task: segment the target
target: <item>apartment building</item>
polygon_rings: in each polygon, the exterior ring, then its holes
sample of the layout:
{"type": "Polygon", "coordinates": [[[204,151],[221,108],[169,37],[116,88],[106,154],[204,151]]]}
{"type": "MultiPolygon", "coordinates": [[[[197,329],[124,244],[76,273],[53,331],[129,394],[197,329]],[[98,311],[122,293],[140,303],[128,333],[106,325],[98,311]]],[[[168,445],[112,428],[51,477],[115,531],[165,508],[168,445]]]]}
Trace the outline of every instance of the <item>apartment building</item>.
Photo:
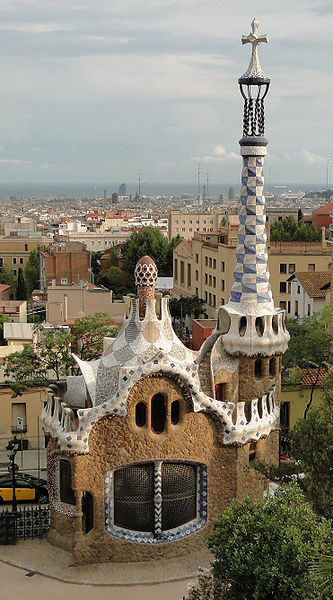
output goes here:
{"type": "Polygon", "coordinates": [[[168,230],[169,240],[178,235],[187,240],[193,238],[195,232],[203,231],[204,232],[215,231],[219,230],[223,218],[225,214],[225,210],[217,210],[210,213],[199,212],[195,213],[186,213],[176,210],[171,210],[168,219],[168,230]]]}
{"type": "MultiPolygon", "coordinates": [[[[219,232],[204,233],[196,232],[192,240],[181,240],[174,250],[174,295],[188,297],[196,295],[204,300],[206,304],[206,318],[217,318],[217,307],[228,302],[233,278],[233,273],[236,260],[237,231],[236,224],[232,227],[230,224],[219,232]]],[[[304,272],[327,271],[333,255],[333,245],[327,243],[323,237],[322,242],[270,242],[268,250],[269,255],[268,262],[274,304],[287,311],[287,316],[291,316],[291,285],[290,276],[297,271],[304,272]]]]}
{"type": "Polygon", "coordinates": [[[45,236],[40,236],[13,236],[0,238],[0,267],[4,266],[13,271],[14,275],[17,276],[19,267],[23,268],[28,261],[30,252],[39,248],[43,249],[48,247],[51,239],[45,236]]]}
{"type": "Polygon", "coordinates": [[[80,242],[84,244],[89,252],[98,252],[125,242],[130,236],[133,231],[129,229],[123,230],[120,228],[114,228],[114,230],[110,232],[105,232],[101,231],[81,233],[69,232],[68,239],[72,242],[80,242]]]}
{"type": "Polygon", "coordinates": [[[84,244],[72,242],[59,242],[52,245],[48,251],[42,251],[40,255],[40,289],[46,291],[48,285],[71,285],[73,282],[77,284],[81,281],[86,281],[90,279],[90,254],[86,249],[84,244]]]}

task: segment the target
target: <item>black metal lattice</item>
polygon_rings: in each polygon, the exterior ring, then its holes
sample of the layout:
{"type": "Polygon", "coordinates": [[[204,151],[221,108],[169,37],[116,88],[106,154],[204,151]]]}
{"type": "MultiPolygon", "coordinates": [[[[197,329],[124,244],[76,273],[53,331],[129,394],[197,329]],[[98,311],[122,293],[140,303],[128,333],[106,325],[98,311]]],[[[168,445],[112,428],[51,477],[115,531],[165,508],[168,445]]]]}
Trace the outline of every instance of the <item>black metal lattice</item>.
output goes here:
{"type": "Polygon", "coordinates": [[[14,544],[16,539],[41,538],[48,534],[50,523],[50,510],[48,505],[40,505],[33,507],[23,507],[18,509],[16,513],[13,513],[8,509],[3,510],[0,514],[0,544],[14,544]]]}
{"type": "Polygon", "coordinates": [[[197,514],[197,465],[172,462],[165,462],[162,466],[162,530],[166,530],[174,528],[184,524],[196,518],[197,514]]]}
{"type": "Polygon", "coordinates": [[[139,465],[132,465],[116,470],[114,476],[114,525],[135,531],[154,532],[154,463],[143,463],[139,465]]]}

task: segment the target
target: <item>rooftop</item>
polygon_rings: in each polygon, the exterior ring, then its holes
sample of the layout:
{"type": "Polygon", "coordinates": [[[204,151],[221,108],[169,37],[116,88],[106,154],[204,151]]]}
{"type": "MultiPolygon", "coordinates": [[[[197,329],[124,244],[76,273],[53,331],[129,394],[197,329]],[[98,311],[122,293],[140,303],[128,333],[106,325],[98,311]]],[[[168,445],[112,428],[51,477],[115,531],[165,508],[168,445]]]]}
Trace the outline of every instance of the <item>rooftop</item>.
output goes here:
{"type": "Polygon", "coordinates": [[[329,283],[331,278],[331,274],[327,271],[323,271],[321,272],[297,272],[294,274],[294,278],[297,278],[299,282],[305,290],[309,297],[314,298],[324,298],[326,295],[326,289],[322,289],[329,283]]]}

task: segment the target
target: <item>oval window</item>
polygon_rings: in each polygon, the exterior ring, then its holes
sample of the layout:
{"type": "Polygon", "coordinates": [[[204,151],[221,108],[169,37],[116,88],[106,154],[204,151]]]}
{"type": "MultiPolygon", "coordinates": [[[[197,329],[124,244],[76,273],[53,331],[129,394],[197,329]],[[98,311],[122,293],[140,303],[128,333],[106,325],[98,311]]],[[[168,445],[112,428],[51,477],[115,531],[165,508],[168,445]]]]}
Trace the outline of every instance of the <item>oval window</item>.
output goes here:
{"type": "Polygon", "coordinates": [[[265,326],[264,321],[262,317],[257,317],[255,322],[255,326],[257,334],[260,337],[262,337],[264,333],[265,326]]]}
{"type": "Polygon", "coordinates": [[[247,318],[244,316],[243,315],[240,319],[239,324],[239,334],[242,338],[245,335],[247,327],[247,318]]]}
{"type": "Polygon", "coordinates": [[[152,430],[156,433],[162,433],[165,427],[166,413],[166,405],[164,396],[160,393],[153,395],[151,403],[151,416],[152,430]]]}

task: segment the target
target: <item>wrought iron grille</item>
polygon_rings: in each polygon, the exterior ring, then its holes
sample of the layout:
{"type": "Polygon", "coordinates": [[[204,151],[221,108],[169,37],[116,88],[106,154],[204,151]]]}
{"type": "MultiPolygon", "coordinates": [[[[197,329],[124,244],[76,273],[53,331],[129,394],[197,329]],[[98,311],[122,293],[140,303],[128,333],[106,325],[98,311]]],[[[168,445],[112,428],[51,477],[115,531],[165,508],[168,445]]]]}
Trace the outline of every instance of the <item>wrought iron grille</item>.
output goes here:
{"type": "Polygon", "coordinates": [[[113,497],[114,505],[114,525],[129,530],[151,533],[157,536],[163,531],[174,529],[197,518],[198,466],[190,463],[156,461],[152,462],[131,465],[118,469],[114,473],[113,497]]]}
{"type": "Polygon", "coordinates": [[[132,465],[116,470],[114,474],[114,524],[135,531],[143,531],[154,532],[154,463],[143,463],[139,465],[132,465]]]}
{"type": "Polygon", "coordinates": [[[197,466],[192,464],[166,462],[162,464],[162,530],[166,530],[174,528],[184,524],[196,518],[197,514],[197,466]]]}
{"type": "Polygon", "coordinates": [[[16,539],[41,538],[48,533],[50,525],[50,510],[48,505],[40,505],[33,507],[28,507],[19,508],[16,513],[12,513],[8,508],[0,512],[0,544],[14,544],[16,539]]]}

